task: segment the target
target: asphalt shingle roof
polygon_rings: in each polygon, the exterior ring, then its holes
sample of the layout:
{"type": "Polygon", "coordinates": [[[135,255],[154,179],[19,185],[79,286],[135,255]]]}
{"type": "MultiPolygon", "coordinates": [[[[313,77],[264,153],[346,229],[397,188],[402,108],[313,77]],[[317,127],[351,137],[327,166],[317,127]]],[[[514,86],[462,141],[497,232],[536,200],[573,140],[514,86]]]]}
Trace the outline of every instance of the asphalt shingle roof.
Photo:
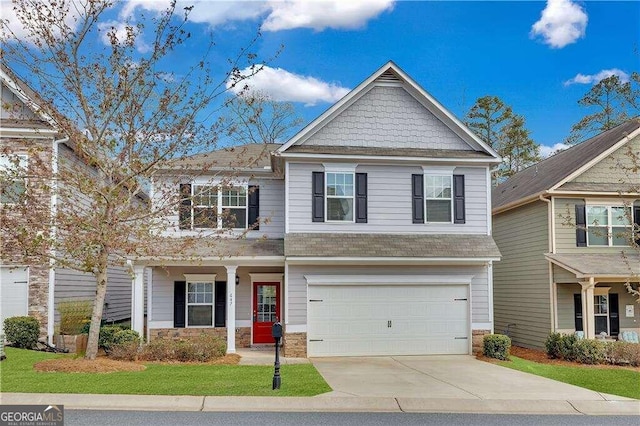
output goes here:
{"type": "Polygon", "coordinates": [[[285,256],[290,257],[402,257],[425,258],[500,258],[500,253],[497,246],[490,235],[451,235],[447,234],[419,235],[373,234],[330,233],[295,233],[285,235],[285,256]]]}
{"type": "Polygon", "coordinates": [[[162,168],[165,169],[185,169],[192,170],[213,169],[263,169],[268,166],[271,167],[271,153],[280,147],[280,144],[251,143],[232,147],[227,147],[211,152],[198,154],[182,159],[165,163],[162,168]]]}
{"type": "Polygon", "coordinates": [[[516,174],[492,190],[492,205],[495,209],[539,193],[549,189],[609,148],[640,127],[640,118],[636,117],[618,126],[550,157],[516,174]]]}
{"type": "Polygon", "coordinates": [[[300,153],[323,154],[347,155],[381,156],[404,157],[435,158],[477,158],[490,160],[494,158],[485,152],[470,150],[425,149],[409,148],[390,148],[368,147],[333,146],[319,145],[293,145],[286,150],[287,153],[300,153]]]}
{"type": "Polygon", "coordinates": [[[578,272],[585,277],[591,277],[606,276],[613,277],[617,276],[623,278],[640,275],[640,254],[631,252],[632,253],[617,253],[597,254],[593,253],[575,254],[546,254],[545,256],[560,266],[566,267],[578,272]]]}
{"type": "Polygon", "coordinates": [[[203,259],[212,259],[230,257],[243,257],[284,256],[284,244],[282,239],[243,239],[229,238],[204,237],[193,239],[185,244],[186,239],[164,238],[159,239],[153,248],[139,257],[145,259],[151,259],[196,262],[203,259]]]}

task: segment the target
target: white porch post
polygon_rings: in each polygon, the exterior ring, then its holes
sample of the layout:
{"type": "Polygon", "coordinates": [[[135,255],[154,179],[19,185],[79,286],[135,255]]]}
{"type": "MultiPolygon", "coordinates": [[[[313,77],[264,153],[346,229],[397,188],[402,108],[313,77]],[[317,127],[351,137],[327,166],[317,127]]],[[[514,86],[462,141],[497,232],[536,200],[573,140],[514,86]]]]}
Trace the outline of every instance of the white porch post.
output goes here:
{"type": "Polygon", "coordinates": [[[226,323],[227,333],[227,353],[236,353],[235,338],[235,317],[236,317],[235,291],[236,283],[235,285],[237,265],[225,265],[227,272],[227,284],[226,288],[227,292],[227,319],[226,323]]]}
{"type": "Polygon", "coordinates": [[[144,266],[134,266],[133,270],[134,272],[134,277],[132,283],[132,303],[131,326],[134,331],[138,332],[142,338],[144,335],[144,274],[145,270],[144,266]]]}
{"type": "Polygon", "coordinates": [[[594,296],[595,279],[591,276],[588,281],[579,282],[582,288],[581,295],[583,318],[583,327],[585,338],[591,339],[595,338],[594,296]]]}

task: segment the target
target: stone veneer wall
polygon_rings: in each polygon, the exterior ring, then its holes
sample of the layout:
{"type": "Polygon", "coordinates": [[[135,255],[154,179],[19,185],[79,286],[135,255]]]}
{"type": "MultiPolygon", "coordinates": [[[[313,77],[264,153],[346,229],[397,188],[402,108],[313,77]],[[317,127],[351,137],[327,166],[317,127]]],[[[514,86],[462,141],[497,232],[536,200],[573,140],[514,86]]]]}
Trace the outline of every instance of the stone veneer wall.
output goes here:
{"type": "Polygon", "coordinates": [[[307,335],[305,332],[297,333],[285,333],[284,338],[284,356],[294,358],[307,358],[307,335]]]}
{"type": "Polygon", "coordinates": [[[483,353],[483,339],[485,335],[491,334],[491,330],[472,330],[472,350],[473,354],[483,353]]]}
{"type": "MultiPolygon", "coordinates": [[[[187,339],[200,336],[202,334],[218,337],[226,341],[227,335],[227,327],[216,327],[214,328],[173,328],[151,329],[150,332],[150,339],[152,340],[156,338],[166,338],[175,340],[180,339],[187,339]]],[[[236,329],[236,347],[243,348],[250,347],[251,329],[250,327],[241,327],[236,329]]]]}

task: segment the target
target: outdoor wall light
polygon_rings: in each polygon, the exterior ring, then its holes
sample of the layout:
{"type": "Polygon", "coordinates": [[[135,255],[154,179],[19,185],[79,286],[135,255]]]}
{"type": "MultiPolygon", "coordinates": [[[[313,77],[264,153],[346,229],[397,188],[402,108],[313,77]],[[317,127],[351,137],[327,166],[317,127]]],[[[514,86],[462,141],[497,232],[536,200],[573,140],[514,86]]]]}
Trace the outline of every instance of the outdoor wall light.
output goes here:
{"type": "Polygon", "coordinates": [[[239,285],[240,281],[240,279],[238,275],[236,275],[235,280],[235,284],[238,285],[239,285]]]}

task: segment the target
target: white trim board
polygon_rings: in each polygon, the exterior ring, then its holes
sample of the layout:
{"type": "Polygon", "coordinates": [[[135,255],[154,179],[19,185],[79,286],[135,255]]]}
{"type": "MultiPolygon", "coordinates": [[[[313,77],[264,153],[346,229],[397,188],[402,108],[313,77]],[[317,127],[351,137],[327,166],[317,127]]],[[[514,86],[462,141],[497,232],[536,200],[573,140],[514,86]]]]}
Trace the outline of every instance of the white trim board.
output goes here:
{"type": "Polygon", "coordinates": [[[400,285],[470,285],[474,275],[352,275],[304,275],[308,285],[400,285]]]}

